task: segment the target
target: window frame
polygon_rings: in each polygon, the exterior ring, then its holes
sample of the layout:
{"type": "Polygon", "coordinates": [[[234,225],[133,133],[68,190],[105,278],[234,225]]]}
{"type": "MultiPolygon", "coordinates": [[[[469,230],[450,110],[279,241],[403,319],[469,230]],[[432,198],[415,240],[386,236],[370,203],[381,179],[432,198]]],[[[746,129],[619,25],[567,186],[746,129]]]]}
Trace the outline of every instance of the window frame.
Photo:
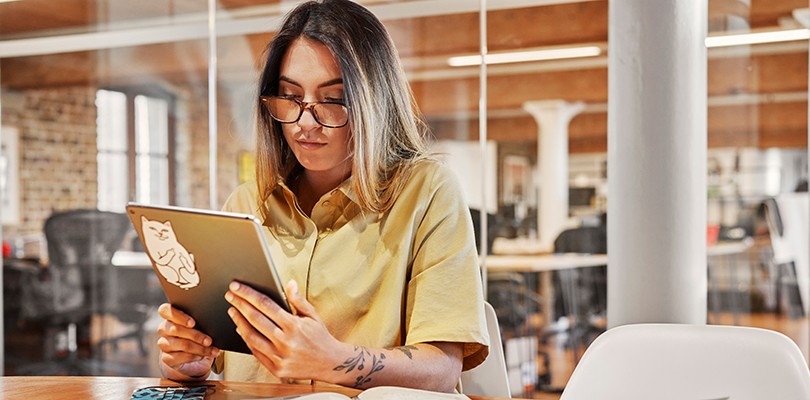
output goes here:
{"type": "Polygon", "coordinates": [[[174,204],[176,197],[175,183],[176,179],[176,145],[175,140],[177,132],[177,119],[176,115],[177,105],[176,97],[164,89],[154,86],[104,86],[97,89],[118,92],[124,94],[126,101],[127,157],[128,178],[127,197],[128,201],[136,200],[137,182],[137,167],[135,113],[135,98],[140,95],[163,100],[167,102],[167,130],[168,152],[167,156],[168,166],[168,198],[169,204],[174,204]]]}

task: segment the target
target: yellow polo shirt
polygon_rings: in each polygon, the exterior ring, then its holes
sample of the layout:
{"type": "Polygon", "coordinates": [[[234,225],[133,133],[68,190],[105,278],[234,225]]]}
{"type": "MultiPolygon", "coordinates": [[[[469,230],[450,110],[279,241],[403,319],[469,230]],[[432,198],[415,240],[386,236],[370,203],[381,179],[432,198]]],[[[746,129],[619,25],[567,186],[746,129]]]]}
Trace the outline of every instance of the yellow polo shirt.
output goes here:
{"type": "MultiPolygon", "coordinates": [[[[415,167],[402,192],[388,212],[380,214],[362,213],[349,179],[319,200],[309,218],[299,210],[293,193],[282,183],[268,199],[269,215],[263,223],[273,259],[283,283],[295,279],[330,331],[338,340],[359,346],[374,347],[398,346],[437,341],[464,343],[463,370],[475,367],[487,357],[489,340],[483,308],[482,286],[471,218],[456,178],[448,168],[436,161],[423,161],[415,167]]],[[[251,355],[223,352],[224,379],[235,381],[278,381],[251,355]]],[[[260,218],[256,182],[249,182],[238,187],[226,202],[223,210],[256,215],[260,218]]]]}

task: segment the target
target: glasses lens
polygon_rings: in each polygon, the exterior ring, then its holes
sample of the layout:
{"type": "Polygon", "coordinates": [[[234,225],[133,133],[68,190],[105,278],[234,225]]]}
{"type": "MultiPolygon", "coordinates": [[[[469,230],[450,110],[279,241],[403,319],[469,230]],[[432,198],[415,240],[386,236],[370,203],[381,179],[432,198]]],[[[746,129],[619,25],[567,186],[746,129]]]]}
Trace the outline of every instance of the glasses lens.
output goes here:
{"type": "Polygon", "coordinates": [[[316,118],[323,125],[331,127],[340,127],[344,125],[348,122],[348,113],[347,109],[343,104],[335,103],[317,103],[313,108],[316,118]]]}
{"type": "Polygon", "coordinates": [[[301,112],[301,108],[298,103],[294,100],[276,97],[263,97],[262,100],[272,117],[280,122],[287,123],[296,122],[301,112]]]}

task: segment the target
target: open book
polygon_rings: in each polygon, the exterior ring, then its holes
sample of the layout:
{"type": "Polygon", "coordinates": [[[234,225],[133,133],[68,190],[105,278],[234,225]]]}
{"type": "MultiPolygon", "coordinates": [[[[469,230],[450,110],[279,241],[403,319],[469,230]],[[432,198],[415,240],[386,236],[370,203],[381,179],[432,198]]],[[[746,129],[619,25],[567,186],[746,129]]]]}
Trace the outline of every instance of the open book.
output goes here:
{"type": "Polygon", "coordinates": [[[267,399],[255,399],[258,400],[471,400],[466,395],[455,393],[446,393],[429,391],[417,389],[389,386],[380,386],[367,389],[354,397],[349,397],[343,394],[332,392],[324,392],[312,393],[267,399]]]}

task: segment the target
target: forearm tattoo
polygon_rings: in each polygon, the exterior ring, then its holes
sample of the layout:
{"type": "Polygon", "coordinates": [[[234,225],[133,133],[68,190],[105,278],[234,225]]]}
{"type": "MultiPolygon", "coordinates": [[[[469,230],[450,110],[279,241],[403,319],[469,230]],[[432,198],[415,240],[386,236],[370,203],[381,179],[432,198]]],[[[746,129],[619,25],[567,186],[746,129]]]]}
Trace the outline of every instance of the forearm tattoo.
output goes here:
{"type": "MultiPolygon", "coordinates": [[[[384,353],[379,353],[379,355],[372,354],[367,348],[363,347],[354,346],[354,351],[358,352],[356,355],[347,359],[340,365],[332,369],[336,371],[341,371],[345,370],[346,374],[356,369],[360,373],[357,377],[353,387],[358,388],[370,382],[371,382],[371,375],[385,368],[383,362],[386,358],[384,353]],[[365,371],[367,357],[371,359],[371,366],[370,370],[365,371]]],[[[400,351],[413,361],[413,356],[412,351],[416,351],[420,349],[412,345],[392,347],[385,347],[386,350],[396,350],[400,351]]]]}
{"type": "Polygon", "coordinates": [[[384,349],[391,350],[398,350],[405,354],[408,358],[412,360],[413,358],[412,351],[415,351],[419,349],[418,347],[411,345],[407,345],[405,346],[391,347],[387,347],[384,349]]]}
{"type": "Polygon", "coordinates": [[[356,378],[354,387],[358,388],[370,382],[371,382],[371,375],[384,369],[383,360],[386,358],[383,352],[378,355],[372,354],[369,350],[364,347],[355,346],[353,350],[358,352],[356,355],[347,359],[340,365],[332,369],[338,371],[345,370],[345,374],[352,371],[356,368],[360,373],[356,378]],[[367,357],[371,358],[371,368],[365,371],[367,357]]]}

